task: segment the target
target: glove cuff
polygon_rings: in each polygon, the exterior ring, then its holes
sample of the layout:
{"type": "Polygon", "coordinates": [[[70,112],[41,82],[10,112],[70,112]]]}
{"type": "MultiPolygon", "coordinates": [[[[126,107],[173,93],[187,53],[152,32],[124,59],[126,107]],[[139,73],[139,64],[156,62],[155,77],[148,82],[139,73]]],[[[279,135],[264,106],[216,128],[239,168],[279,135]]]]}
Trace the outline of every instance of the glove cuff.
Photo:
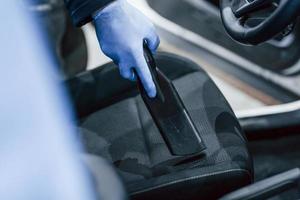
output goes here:
{"type": "Polygon", "coordinates": [[[92,14],[92,18],[95,20],[100,17],[103,13],[109,13],[110,11],[115,9],[119,7],[124,7],[126,3],[127,5],[127,0],[117,0],[115,1],[110,3],[106,5],[106,6],[99,9],[92,14]]]}

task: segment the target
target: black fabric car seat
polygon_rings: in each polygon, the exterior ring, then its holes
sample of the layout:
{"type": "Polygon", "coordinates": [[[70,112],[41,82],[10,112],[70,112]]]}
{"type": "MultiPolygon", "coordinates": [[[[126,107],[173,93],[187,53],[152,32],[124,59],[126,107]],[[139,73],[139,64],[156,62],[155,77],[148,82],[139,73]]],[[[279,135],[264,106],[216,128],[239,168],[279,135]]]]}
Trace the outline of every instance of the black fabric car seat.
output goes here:
{"type": "Polygon", "coordinates": [[[173,82],[203,139],[207,148],[203,153],[197,157],[186,159],[172,156],[169,151],[142,100],[139,94],[135,83],[124,80],[119,75],[117,67],[111,63],[91,71],[79,75],[68,82],[72,99],[79,118],[78,129],[88,153],[105,158],[114,164],[120,175],[131,198],[140,199],[215,199],[250,183],[253,177],[252,160],[247,149],[247,142],[239,124],[232,110],[222,94],[208,75],[199,66],[184,58],[166,53],[156,55],[156,60],[159,67],[173,82]]]}

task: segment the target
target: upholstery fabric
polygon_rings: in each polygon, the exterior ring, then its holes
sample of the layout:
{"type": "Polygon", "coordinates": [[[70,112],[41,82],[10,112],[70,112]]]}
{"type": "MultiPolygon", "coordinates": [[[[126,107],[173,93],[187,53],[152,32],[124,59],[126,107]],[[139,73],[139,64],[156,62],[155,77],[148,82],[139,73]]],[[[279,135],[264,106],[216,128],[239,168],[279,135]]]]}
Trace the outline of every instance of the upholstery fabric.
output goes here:
{"type": "Polygon", "coordinates": [[[193,63],[183,58],[168,54],[161,54],[157,56],[157,64],[161,69],[173,82],[205,143],[207,148],[201,155],[191,158],[185,158],[172,156],[139,95],[134,84],[118,78],[118,72],[115,66],[108,64],[101,69],[83,74],[70,82],[71,92],[80,118],[78,128],[88,153],[106,158],[115,165],[126,186],[129,193],[133,199],[214,199],[247,184],[251,183],[253,175],[252,168],[252,161],[247,149],[247,142],[239,124],[232,110],[222,94],[207,74],[199,67],[193,63]]]}

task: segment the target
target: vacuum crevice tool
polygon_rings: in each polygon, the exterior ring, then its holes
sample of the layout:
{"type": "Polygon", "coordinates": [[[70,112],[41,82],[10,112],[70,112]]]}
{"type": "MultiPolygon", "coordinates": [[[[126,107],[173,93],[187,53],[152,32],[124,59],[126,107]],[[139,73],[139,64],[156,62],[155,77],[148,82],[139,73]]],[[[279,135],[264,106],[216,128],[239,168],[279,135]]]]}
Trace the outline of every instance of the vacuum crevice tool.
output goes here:
{"type": "Polygon", "coordinates": [[[173,84],[157,67],[154,59],[151,52],[145,44],[144,47],[144,55],[146,60],[154,82],[156,87],[157,93],[156,98],[149,98],[139,78],[138,79],[138,86],[143,100],[162,136],[170,151],[172,155],[179,156],[190,156],[201,153],[206,148],[202,139],[192,120],[179,95],[176,89],[173,84]]]}

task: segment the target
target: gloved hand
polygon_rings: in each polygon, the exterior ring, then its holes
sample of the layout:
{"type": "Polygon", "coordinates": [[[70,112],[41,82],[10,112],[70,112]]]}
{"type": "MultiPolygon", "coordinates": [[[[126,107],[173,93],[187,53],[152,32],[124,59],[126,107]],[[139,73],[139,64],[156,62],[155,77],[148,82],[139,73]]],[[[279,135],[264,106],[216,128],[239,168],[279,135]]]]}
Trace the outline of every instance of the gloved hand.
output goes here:
{"type": "Polygon", "coordinates": [[[109,57],[119,66],[120,74],[125,78],[131,80],[136,80],[133,68],[136,70],[149,97],[156,97],[156,89],[143,54],[143,44],[145,40],[153,54],[158,47],[160,42],[159,38],[155,31],[154,25],[141,13],[135,8],[126,1],[128,0],[117,0],[100,11],[95,13],[93,17],[100,46],[105,55],[109,57]]]}

